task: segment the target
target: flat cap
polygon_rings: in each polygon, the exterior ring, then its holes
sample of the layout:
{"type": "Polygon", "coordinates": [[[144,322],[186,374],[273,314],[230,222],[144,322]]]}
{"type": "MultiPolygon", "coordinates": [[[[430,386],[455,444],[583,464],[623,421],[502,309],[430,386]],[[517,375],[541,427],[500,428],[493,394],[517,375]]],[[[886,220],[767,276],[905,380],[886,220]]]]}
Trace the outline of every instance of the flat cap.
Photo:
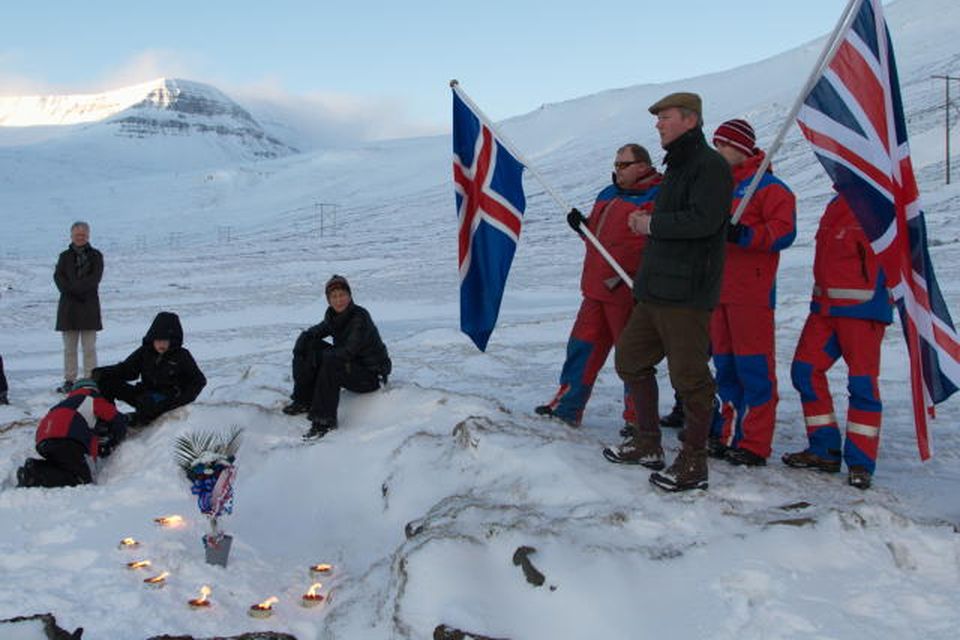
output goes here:
{"type": "Polygon", "coordinates": [[[688,109],[695,112],[702,117],[702,101],[698,94],[687,92],[678,92],[667,95],[649,107],[649,112],[655,115],[665,109],[675,107],[688,109]]]}

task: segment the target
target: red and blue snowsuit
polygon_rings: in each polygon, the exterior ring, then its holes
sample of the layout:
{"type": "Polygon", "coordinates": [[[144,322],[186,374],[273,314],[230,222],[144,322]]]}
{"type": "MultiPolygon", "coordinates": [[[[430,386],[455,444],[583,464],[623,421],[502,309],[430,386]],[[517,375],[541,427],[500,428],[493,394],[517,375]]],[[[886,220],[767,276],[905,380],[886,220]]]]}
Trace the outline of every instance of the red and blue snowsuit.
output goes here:
{"type": "Polygon", "coordinates": [[[81,388],[73,391],[63,400],[52,408],[40,421],[36,434],[36,444],[39,450],[45,441],[53,439],[69,439],[81,445],[89,456],[94,459],[98,456],[99,442],[98,436],[94,429],[98,420],[113,424],[119,413],[115,405],[101,396],[99,392],[91,388],[81,388]]]}
{"type": "MultiPolygon", "coordinates": [[[[587,242],[581,280],[583,299],[567,344],[566,358],[560,376],[560,388],[548,405],[553,415],[571,424],[579,424],[597,376],[628,319],[634,304],[631,288],[616,273],[590,242],[587,242]]],[[[631,232],[627,224],[628,216],[635,211],[652,211],[662,176],[652,168],[635,189],[624,189],[613,183],[599,193],[586,224],[588,229],[631,277],[638,271],[647,237],[631,232]]],[[[636,423],[635,411],[625,387],[623,416],[626,422],[636,423]]]]}
{"type": "Polygon", "coordinates": [[[36,431],[36,450],[44,459],[28,459],[18,471],[18,485],[26,487],[36,486],[49,487],[71,486],[93,482],[93,465],[101,450],[100,434],[107,436],[113,445],[122,440],[126,429],[126,418],[119,413],[113,403],[101,396],[97,390],[87,387],[75,388],[64,400],[55,405],[41,420],[36,431]]]}
{"type": "Polygon", "coordinates": [[[892,305],[885,274],[860,224],[844,199],[837,195],[827,207],[817,230],[814,266],[814,286],[810,312],[798,342],[791,370],[792,381],[801,398],[810,451],[824,459],[839,460],[841,455],[841,437],[825,372],[842,356],[847,365],[849,401],[843,457],[848,467],[861,466],[873,474],[878,448],[882,409],[878,385],[881,345],[886,325],[892,322],[892,305]]]}
{"type": "MultiPolygon", "coordinates": [[[[770,456],[778,399],[774,332],[775,284],[780,251],[792,245],[796,235],[796,198],[787,185],[773,175],[769,167],[740,217],[736,243],[728,242],[720,300],[711,317],[711,344],[722,417],[720,438],[726,446],[741,448],[764,458],[770,456]]],[[[761,150],[732,168],[735,186],[732,207],[734,212],[765,156],[761,150]]]]}

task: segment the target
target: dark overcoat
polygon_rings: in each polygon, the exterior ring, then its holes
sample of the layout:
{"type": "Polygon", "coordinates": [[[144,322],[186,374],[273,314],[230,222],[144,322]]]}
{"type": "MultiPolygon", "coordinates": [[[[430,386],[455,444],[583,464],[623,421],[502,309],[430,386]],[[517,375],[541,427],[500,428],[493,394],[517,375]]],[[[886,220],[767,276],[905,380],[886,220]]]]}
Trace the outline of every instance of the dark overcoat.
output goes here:
{"type": "Polygon", "coordinates": [[[60,254],[54,273],[54,281],[60,293],[55,330],[60,331],[77,331],[94,330],[98,331],[102,329],[101,312],[98,291],[104,268],[103,257],[99,251],[88,244],[83,246],[87,256],[83,268],[78,268],[77,254],[72,246],[60,254]]]}

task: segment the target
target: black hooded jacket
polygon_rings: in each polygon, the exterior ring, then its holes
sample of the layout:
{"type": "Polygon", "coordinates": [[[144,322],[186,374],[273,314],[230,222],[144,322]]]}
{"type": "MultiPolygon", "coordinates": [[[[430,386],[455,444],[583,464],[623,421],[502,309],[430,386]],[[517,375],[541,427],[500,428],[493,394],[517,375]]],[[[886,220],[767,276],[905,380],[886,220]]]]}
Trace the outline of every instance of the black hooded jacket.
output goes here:
{"type": "Polygon", "coordinates": [[[183,347],[183,330],[178,316],[171,312],[159,312],[142,340],[142,345],[122,362],[102,369],[127,381],[140,380],[140,386],[146,391],[158,391],[167,397],[165,411],[194,401],[206,384],[206,379],[189,351],[183,347]],[[153,340],[170,340],[170,348],[161,355],[153,347],[153,340]]]}
{"type": "Polygon", "coordinates": [[[375,373],[385,376],[390,374],[392,365],[387,350],[373,321],[367,310],[351,302],[348,307],[338,314],[329,306],[322,322],[306,330],[311,337],[321,339],[329,336],[333,337],[333,352],[342,362],[360,366],[375,373]]]}

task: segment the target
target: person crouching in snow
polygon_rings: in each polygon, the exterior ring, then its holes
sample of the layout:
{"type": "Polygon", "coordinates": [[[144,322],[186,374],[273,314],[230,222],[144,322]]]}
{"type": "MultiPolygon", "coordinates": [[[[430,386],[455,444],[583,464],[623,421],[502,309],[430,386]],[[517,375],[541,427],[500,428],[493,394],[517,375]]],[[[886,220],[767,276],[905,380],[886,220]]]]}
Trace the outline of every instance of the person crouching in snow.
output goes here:
{"type": "Polygon", "coordinates": [[[376,390],[386,381],[392,366],[387,350],[371,317],[367,310],[353,303],[350,286],[343,276],[335,275],[326,283],[325,292],[329,306],[322,322],[302,332],[296,341],[292,366],[294,385],[291,403],[282,409],[288,415],[307,413],[312,425],[304,439],[320,438],[327,432],[337,427],[337,412],[341,387],[356,393],[364,393],[376,390]],[[332,337],[333,345],[326,341],[326,337],[332,337]]]}
{"type": "Polygon", "coordinates": [[[95,382],[90,379],[76,380],[67,397],[49,410],[39,423],[36,434],[36,450],[44,459],[29,458],[17,471],[18,487],[52,487],[72,486],[93,483],[93,470],[98,456],[107,456],[126,435],[126,417],[117,410],[114,404],[101,395],[95,382]]]}
{"type": "Polygon", "coordinates": [[[119,364],[94,369],[93,376],[98,382],[104,396],[112,401],[121,399],[136,410],[129,416],[130,426],[145,426],[164,413],[194,401],[206,384],[206,379],[189,351],[183,347],[183,330],[178,316],[171,312],[160,312],[156,316],[138,348],[119,364]],[[128,384],[138,379],[137,384],[128,384]]]}

